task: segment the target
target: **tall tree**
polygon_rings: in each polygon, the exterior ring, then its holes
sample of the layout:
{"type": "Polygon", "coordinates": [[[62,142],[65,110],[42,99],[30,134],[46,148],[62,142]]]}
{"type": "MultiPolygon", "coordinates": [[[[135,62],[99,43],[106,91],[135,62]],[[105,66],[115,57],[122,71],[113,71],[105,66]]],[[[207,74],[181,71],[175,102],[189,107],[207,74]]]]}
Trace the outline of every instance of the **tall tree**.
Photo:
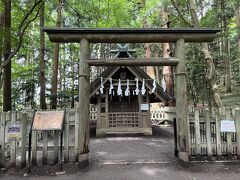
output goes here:
{"type": "MultiPolygon", "coordinates": [[[[152,55],[150,54],[152,54],[151,49],[151,44],[149,43],[145,43],[144,47],[145,49],[145,57],[147,58],[151,58],[152,55]]],[[[156,79],[155,70],[154,72],[154,67],[152,66],[148,66],[146,67],[147,73],[151,78],[156,79]]]]}
{"type": "MultiPolygon", "coordinates": [[[[5,0],[4,3],[4,41],[3,45],[4,61],[6,62],[8,59],[11,53],[11,0],[5,0]]],[[[11,106],[11,61],[10,61],[4,66],[3,75],[3,111],[11,111],[12,107],[11,106]]]]}
{"type": "MultiPolygon", "coordinates": [[[[221,108],[222,106],[222,104],[218,90],[218,87],[216,83],[215,74],[216,76],[215,66],[213,62],[213,59],[209,51],[209,48],[207,43],[201,43],[201,48],[204,55],[205,60],[207,69],[207,73],[206,78],[207,79],[210,86],[210,88],[213,94],[213,98],[214,104],[215,106],[221,108]]],[[[193,27],[200,27],[200,23],[197,14],[196,5],[194,0],[188,0],[189,6],[191,17],[191,22],[189,22],[187,18],[183,15],[181,10],[176,1],[175,0],[171,0],[172,3],[174,7],[178,13],[181,19],[187,24],[193,27]]]]}
{"type": "MultiPolygon", "coordinates": [[[[173,84],[172,71],[172,67],[170,66],[163,66],[163,76],[166,83],[166,92],[171,95],[173,95],[173,84]]],[[[167,14],[166,9],[166,7],[163,7],[161,11],[161,15],[164,23],[163,28],[169,28],[168,12],[167,14]]],[[[162,47],[163,55],[164,58],[170,58],[170,47],[169,43],[163,43],[162,47]]]]}
{"type": "Polygon", "coordinates": [[[223,46],[222,50],[223,58],[225,73],[225,77],[224,79],[225,83],[226,93],[230,93],[231,91],[231,70],[230,65],[229,46],[229,35],[228,22],[226,6],[226,2],[225,0],[221,0],[221,6],[222,22],[223,36],[224,37],[223,40],[222,44],[223,46]]]}
{"type": "Polygon", "coordinates": [[[2,60],[3,50],[3,36],[4,30],[3,32],[4,22],[4,15],[2,14],[0,14],[0,64],[2,60]]]}
{"type": "MultiPolygon", "coordinates": [[[[145,52],[145,57],[147,58],[151,58],[152,54],[151,56],[152,52],[151,54],[151,43],[146,43],[144,44],[145,52]]],[[[152,66],[147,66],[146,69],[147,74],[151,77],[151,78],[156,79],[155,70],[154,72],[154,67],[152,66]]],[[[148,28],[148,24],[146,15],[145,14],[143,21],[143,26],[144,28],[148,28]]],[[[144,8],[146,4],[145,1],[146,0],[142,0],[141,3],[141,8],[144,8]]]]}
{"type": "Polygon", "coordinates": [[[237,41],[238,53],[237,57],[238,55],[237,59],[238,57],[239,67],[239,75],[240,73],[240,5],[239,5],[236,10],[236,18],[237,32],[237,36],[238,40],[237,41]]]}
{"type": "MultiPolygon", "coordinates": [[[[2,14],[0,14],[0,65],[1,65],[3,58],[2,59],[3,55],[3,42],[4,38],[3,40],[4,28],[4,15],[2,14]]],[[[0,71],[0,90],[2,87],[2,71],[0,71]]]]}
{"type": "Polygon", "coordinates": [[[70,90],[71,94],[71,108],[74,108],[74,101],[75,103],[74,96],[74,89],[75,91],[74,84],[75,79],[74,66],[74,61],[72,45],[70,45],[69,49],[71,65],[71,72],[70,74],[71,78],[70,76],[71,80],[71,92],[70,90]]]}
{"type": "MultiPolygon", "coordinates": [[[[54,45],[53,60],[52,71],[52,75],[51,88],[52,86],[51,92],[51,96],[52,100],[51,103],[51,107],[52,109],[56,109],[57,105],[57,93],[58,79],[58,75],[59,57],[59,43],[55,43],[54,45]]],[[[57,14],[56,27],[60,27],[61,23],[61,18],[62,4],[62,0],[56,0],[58,1],[57,10],[57,14]]]]}
{"type": "Polygon", "coordinates": [[[44,32],[42,31],[42,27],[44,27],[44,18],[45,4],[45,0],[43,0],[41,5],[40,14],[40,47],[39,51],[40,51],[39,57],[40,61],[40,109],[41,109],[45,110],[46,108],[45,87],[46,89],[45,80],[45,63],[44,59],[45,51],[45,43],[44,32]]]}

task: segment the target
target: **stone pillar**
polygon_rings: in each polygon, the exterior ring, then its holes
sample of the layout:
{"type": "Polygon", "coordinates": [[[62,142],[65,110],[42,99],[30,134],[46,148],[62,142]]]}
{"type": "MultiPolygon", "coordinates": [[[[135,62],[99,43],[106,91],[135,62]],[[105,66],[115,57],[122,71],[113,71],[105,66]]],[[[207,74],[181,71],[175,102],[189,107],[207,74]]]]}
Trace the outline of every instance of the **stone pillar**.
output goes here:
{"type": "Polygon", "coordinates": [[[175,95],[176,99],[176,103],[177,131],[177,143],[178,155],[179,159],[180,159],[186,162],[189,161],[189,125],[188,114],[187,97],[186,76],[187,76],[186,72],[185,61],[185,46],[184,39],[178,39],[176,43],[175,55],[179,60],[179,62],[175,69],[175,79],[176,91],[175,95]]]}
{"type": "Polygon", "coordinates": [[[90,131],[89,122],[90,94],[90,78],[89,80],[90,74],[90,68],[86,60],[89,59],[89,43],[86,39],[82,39],[80,43],[80,53],[79,74],[79,125],[78,132],[79,130],[78,147],[78,152],[79,156],[78,159],[79,165],[82,169],[83,168],[87,166],[89,162],[88,158],[89,150],[89,141],[90,131]]]}

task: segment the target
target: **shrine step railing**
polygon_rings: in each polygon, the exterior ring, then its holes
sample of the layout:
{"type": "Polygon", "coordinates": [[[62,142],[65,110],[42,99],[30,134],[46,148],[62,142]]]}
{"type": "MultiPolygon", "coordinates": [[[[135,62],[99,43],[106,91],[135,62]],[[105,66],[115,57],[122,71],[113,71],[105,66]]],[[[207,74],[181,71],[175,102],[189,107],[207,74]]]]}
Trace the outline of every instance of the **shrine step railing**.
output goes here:
{"type": "Polygon", "coordinates": [[[150,114],[151,119],[152,123],[152,124],[156,125],[160,125],[161,124],[165,121],[173,122],[173,120],[176,116],[175,109],[175,107],[161,107],[163,108],[151,109],[150,114]]]}

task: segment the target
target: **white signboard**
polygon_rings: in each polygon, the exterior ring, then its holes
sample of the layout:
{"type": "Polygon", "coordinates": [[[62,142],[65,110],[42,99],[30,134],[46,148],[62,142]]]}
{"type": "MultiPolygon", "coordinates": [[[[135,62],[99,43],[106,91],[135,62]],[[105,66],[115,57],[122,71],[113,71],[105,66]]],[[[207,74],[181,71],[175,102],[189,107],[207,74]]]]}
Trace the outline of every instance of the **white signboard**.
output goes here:
{"type": "Polygon", "coordinates": [[[222,120],[221,123],[221,132],[236,132],[235,124],[233,120],[222,120]]]}
{"type": "Polygon", "coordinates": [[[141,104],[141,110],[149,110],[149,104],[141,104]]]}
{"type": "Polygon", "coordinates": [[[9,140],[15,140],[20,138],[20,128],[19,124],[14,124],[16,123],[12,124],[8,127],[7,132],[9,133],[7,135],[9,140]]]}

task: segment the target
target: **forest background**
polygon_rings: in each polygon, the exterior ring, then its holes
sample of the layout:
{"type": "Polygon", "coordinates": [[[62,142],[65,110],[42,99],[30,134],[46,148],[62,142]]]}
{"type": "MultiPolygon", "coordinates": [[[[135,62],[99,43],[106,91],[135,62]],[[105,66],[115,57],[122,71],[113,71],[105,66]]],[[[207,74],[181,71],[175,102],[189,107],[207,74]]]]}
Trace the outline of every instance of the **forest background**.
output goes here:
{"type": "MultiPolygon", "coordinates": [[[[111,0],[0,0],[0,111],[7,111],[27,108],[52,109],[67,107],[74,108],[74,99],[78,94],[78,78],[79,44],[65,44],[51,43],[46,34],[42,32],[42,27],[67,27],[90,28],[198,28],[205,27],[222,29],[217,38],[213,43],[191,44],[186,44],[186,60],[188,80],[187,84],[189,105],[206,107],[221,106],[240,106],[240,0],[234,0],[111,0]]],[[[151,44],[131,44],[130,48],[136,50],[135,57],[168,57],[172,55],[173,44],[151,44]]],[[[172,67],[147,67],[146,70],[149,75],[161,84],[161,79],[165,78],[168,93],[174,95],[173,71],[172,67]]],[[[110,57],[110,49],[115,49],[117,45],[102,43],[100,44],[91,44],[91,56],[95,58],[110,57]]],[[[97,78],[104,69],[104,68],[93,68],[91,72],[91,79],[97,78]]]]}

